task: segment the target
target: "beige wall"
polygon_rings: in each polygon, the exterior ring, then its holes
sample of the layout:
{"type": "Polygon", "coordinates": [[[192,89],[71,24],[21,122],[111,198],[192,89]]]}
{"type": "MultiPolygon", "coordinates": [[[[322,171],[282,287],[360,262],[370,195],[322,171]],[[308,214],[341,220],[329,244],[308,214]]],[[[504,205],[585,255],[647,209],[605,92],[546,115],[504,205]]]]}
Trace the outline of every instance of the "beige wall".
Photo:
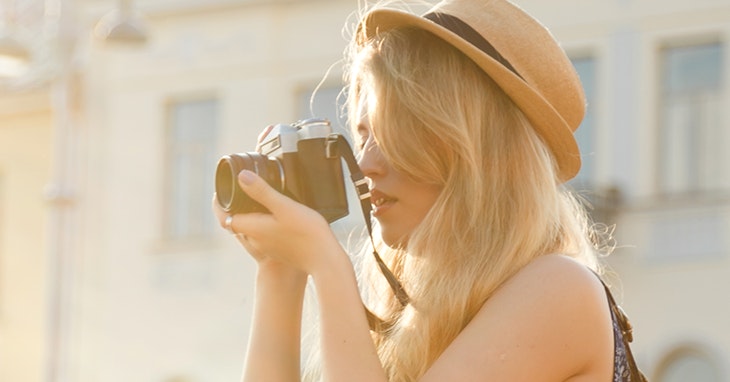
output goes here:
{"type": "Polygon", "coordinates": [[[50,169],[52,123],[48,99],[44,94],[32,93],[14,96],[0,95],[0,381],[40,381],[43,370],[42,359],[44,352],[46,305],[46,286],[47,264],[45,260],[47,242],[45,234],[47,223],[45,211],[44,188],[48,181],[50,169]]]}

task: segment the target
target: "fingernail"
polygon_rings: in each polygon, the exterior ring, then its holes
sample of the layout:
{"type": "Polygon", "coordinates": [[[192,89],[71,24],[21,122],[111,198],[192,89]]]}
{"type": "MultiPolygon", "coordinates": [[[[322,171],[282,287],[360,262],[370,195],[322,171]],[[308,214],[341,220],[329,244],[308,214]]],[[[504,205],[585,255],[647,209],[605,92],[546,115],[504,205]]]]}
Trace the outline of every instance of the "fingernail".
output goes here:
{"type": "Polygon", "coordinates": [[[247,185],[251,184],[255,181],[255,177],[254,173],[248,170],[242,170],[239,174],[238,179],[243,183],[247,185]]]}

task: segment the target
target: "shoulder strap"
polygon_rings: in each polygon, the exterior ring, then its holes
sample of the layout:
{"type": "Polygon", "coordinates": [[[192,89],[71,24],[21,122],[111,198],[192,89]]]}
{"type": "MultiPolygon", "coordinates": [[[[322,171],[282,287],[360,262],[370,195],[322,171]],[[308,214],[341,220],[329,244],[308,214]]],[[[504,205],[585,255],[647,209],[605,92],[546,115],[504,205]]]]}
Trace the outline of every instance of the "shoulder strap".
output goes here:
{"type": "Polygon", "coordinates": [[[608,297],[609,304],[613,314],[616,319],[622,334],[622,340],[626,352],[626,356],[630,371],[630,380],[633,382],[648,382],[647,379],[639,369],[630,348],[630,344],[633,340],[633,328],[627,316],[623,310],[615,301],[610,290],[603,280],[601,281],[608,297]]]}
{"type": "MultiPolygon", "coordinates": [[[[384,262],[378,253],[372,235],[371,208],[371,197],[368,185],[364,178],[364,176],[358,165],[351,148],[344,136],[337,134],[331,134],[326,141],[326,154],[327,158],[340,158],[344,160],[349,170],[352,182],[354,185],[358,194],[365,223],[371,242],[373,250],[372,253],[381,272],[390,286],[402,307],[408,306],[410,298],[400,282],[384,262]]],[[[390,329],[394,323],[390,321],[383,320],[372,312],[363,304],[367,319],[371,330],[382,333],[390,329]]]]}

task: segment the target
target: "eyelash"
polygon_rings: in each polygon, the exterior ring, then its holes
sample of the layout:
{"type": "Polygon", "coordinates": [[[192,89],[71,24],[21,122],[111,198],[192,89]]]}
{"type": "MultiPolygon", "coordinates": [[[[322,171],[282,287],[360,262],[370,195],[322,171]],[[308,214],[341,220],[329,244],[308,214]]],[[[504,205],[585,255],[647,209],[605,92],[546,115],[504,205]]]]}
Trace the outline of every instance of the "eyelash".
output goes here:
{"type": "Polygon", "coordinates": [[[368,141],[369,137],[368,135],[359,135],[358,148],[360,151],[364,150],[368,141]]]}

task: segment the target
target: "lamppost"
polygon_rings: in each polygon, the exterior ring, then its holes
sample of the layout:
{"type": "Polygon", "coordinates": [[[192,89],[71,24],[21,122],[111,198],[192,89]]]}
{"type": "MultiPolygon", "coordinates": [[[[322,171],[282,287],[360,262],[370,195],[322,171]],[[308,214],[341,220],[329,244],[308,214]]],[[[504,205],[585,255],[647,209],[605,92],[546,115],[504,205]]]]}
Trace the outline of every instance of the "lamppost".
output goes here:
{"type": "Polygon", "coordinates": [[[94,31],[97,37],[102,40],[109,43],[127,43],[140,44],[146,42],[147,38],[147,34],[146,27],[143,21],[135,11],[131,0],[118,0],[118,7],[102,17],[96,25],[94,31]]]}
{"type": "Polygon", "coordinates": [[[20,40],[18,36],[17,19],[18,21],[17,7],[14,2],[11,6],[6,6],[6,9],[1,13],[2,17],[0,21],[0,78],[12,78],[21,76],[26,70],[31,58],[31,53],[27,48],[20,40]]]}
{"type": "MultiPolygon", "coordinates": [[[[74,327],[71,316],[74,303],[78,303],[78,299],[73,299],[75,270],[82,260],[78,245],[79,212],[76,206],[79,166],[79,158],[84,150],[79,143],[82,130],[73,113],[79,113],[83,110],[75,110],[73,100],[79,83],[76,79],[81,69],[74,66],[74,58],[79,40],[87,32],[76,29],[76,7],[73,0],[59,0],[57,18],[58,71],[52,87],[55,119],[54,134],[54,151],[51,182],[48,187],[47,198],[50,204],[49,273],[48,349],[45,382],[69,382],[68,360],[71,351],[69,338],[73,333],[74,327]]],[[[96,37],[111,45],[122,43],[144,43],[147,38],[144,24],[133,11],[131,0],[118,0],[117,7],[100,19],[95,28],[96,37]]]]}
{"type": "Polygon", "coordinates": [[[73,99],[78,82],[74,80],[78,69],[74,64],[74,60],[81,31],[77,28],[74,0],[58,0],[56,12],[46,10],[46,14],[55,14],[55,19],[47,20],[54,28],[55,55],[54,72],[50,82],[53,116],[53,150],[50,180],[46,189],[46,198],[49,218],[47,259],[48,281],[47,296],[48,300],[46,324],[47,328],[45,371],[44,380],[48,382],[64,382],[69,380],[68,366],[69,342],[73,328],[71,315],[75,306],[73,282],[79,259],[77,228],[79,216],[76,201],[78,181],[77,178],[80,152],[79,139],[81,132],[75,116],[81,111],[75,109],[73,99]]]}
{"type": "Polygon", "coordinates": [[[30,52],[15,38],[11,35],[4,35],[0,36],[0,77],[16,77],[21,75],[26,69],[31,57],[30,52]]]}

